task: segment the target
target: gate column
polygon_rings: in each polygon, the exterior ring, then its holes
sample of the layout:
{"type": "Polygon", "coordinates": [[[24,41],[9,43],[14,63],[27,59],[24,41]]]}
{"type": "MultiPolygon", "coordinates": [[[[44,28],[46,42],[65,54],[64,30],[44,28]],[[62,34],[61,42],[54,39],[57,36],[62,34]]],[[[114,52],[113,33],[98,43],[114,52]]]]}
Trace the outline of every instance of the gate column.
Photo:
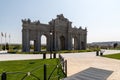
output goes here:
{"type": "Polygon", "coordinates": [[[22,32],[22,45],[23,43],[22,47],[22,51],[25,52],[30,52],[30,45],[29,34],[29,30],[27,29],[23,29],[22,32]]]}
{"type": "Polygon", "coordinates": [[[41,51],[41,39],[40,32],[37,32],[37,34],[35,42],[35,50],[33,50],[38,52],[41,51]]]}

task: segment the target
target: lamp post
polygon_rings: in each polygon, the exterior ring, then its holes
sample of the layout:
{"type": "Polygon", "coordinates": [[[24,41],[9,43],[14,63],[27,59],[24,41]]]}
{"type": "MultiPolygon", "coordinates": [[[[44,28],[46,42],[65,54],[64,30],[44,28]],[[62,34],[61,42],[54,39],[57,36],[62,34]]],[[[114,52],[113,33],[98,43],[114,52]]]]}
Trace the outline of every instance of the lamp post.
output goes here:
{"type": "Polygon", "coordinates": [[[53,52],[53,58],[56,58],[55,47],[55,42],[54,44],[55,40],[55,36],[53,31],[52,33],[50,30],[50,59],[52,59],[52,50],[53,52]],[[51,40],[52,40],[52,41],[51,42],[51,40]]]}
{"type": "Polygon", "coordinates": [[[52,44],[51,39],[52,35],[53,35],[51,31],[50,32],[50,59],[52,59],[52,45],[51,42],[52,44]]]}
{"type": "Polygon", "coordinates": [[[56,51],[55,46],[55,30],[53,33],[53,48],[52,46],[53,50],[53,58],[57,58],[56,57],[55,49],[56,51]]]}

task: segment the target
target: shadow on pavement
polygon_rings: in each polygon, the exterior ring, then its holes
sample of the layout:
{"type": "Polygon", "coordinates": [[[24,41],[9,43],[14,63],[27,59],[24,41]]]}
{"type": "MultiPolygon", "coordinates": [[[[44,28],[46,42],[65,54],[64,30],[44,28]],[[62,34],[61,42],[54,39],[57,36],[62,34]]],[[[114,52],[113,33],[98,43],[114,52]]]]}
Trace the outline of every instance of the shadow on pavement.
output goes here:
{"type": "Polygon", "coordinates": [[[114,72],[112,71],[101,69],[91,67],[85,70],[75,74],[67,78],[63,79],[64,80],[105,80],[114,72]]]}

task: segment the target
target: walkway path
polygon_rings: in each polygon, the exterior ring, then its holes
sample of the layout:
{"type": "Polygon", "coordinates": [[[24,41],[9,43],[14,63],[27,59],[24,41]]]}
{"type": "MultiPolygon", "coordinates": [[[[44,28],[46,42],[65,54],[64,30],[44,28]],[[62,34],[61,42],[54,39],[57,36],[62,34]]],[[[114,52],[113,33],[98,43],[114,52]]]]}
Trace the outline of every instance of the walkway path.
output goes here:
{"type": "MultiPolygon", "coordinates": [[[[61,54],[65,57],[63,58],[66,58],[68,62],[68,76],[71,76],[78,73],[82,71],[84,71],[92,67],[93,68],[101,69],[104,70],[113,71],[113,73],[109,76],[107,80],[120,80],[120,60],[113,59],[102,57],[96,56],[96,53],[94,52],[91,52],[87,53],[78,53],[74,54],[76,53],[68,54],[61,54]]],[[[106,50],[104,54],[120,53],[120,50],[106,50]]],[[[67,80],[73,80],[71,79],[64,79],[67,80]]],[[[92,79],[87,79],[90,80],[92,79]]],[[[96,78],[95,80],[97,80],[96,78]]],[[[100,80],[102,80],[101,78],[100,80]]]]}
{"type": "MultiPolygon", "coordinates": [[[[10,54],[6,53],[8,54],[4,53],[6,54],[0,54],[0,61],[4,61],[15,60],[23,60],[36,59],[42,59],[43,57],[43,55],[41,54],[10,54]]],[[[50,58],[50,55],[48,54],[45,56],[48,58],[50,58]]]]}

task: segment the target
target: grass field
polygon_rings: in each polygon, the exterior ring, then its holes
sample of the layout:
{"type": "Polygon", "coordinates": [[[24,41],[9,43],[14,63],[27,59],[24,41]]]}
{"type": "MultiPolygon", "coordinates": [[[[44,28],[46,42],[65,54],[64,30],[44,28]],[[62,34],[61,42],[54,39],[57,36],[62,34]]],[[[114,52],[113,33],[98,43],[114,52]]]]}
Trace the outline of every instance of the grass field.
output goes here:
{"type": "Polygon", "coordinates": [[[106,57],[116,59],[120,59],[120,53],[116,53],[118,54],[114,54],[104,55],[104,57],[106,57]]]}
{"type": "MultiPolygon", "coordinates": [[[[7,74],[7,80],[20,80],[29,72],[33,75],[29,75],[23,80],[39,80],[34,77],[38,77],[40,80],[44,80],[43,77],[43,70],[44,70],[43,68],[44,64],[47,64],[47,78],[58,63],[60,61],[57,59],[48,59],[44,60],[40,59],[38,60],[28,60],[14,61],[1,61],[0,64],[0,75],[2,72],[6,72],[7,74]]],[[[53,75],[53,77],[54,78],[55,78],[54,76],[57,76],[58,72],[58,71],[59,70],[56,70],[53,75]]],[[[59,74],[63,76],[61,71],[59,71],[60,73],[59,74]]],[[[55,80],[58,78],[56,77],[56,79],[53,79],[51,77],[51,80],[55,80]]],[[[0,79],[1,80],[1,77],[0,79]]]]}

